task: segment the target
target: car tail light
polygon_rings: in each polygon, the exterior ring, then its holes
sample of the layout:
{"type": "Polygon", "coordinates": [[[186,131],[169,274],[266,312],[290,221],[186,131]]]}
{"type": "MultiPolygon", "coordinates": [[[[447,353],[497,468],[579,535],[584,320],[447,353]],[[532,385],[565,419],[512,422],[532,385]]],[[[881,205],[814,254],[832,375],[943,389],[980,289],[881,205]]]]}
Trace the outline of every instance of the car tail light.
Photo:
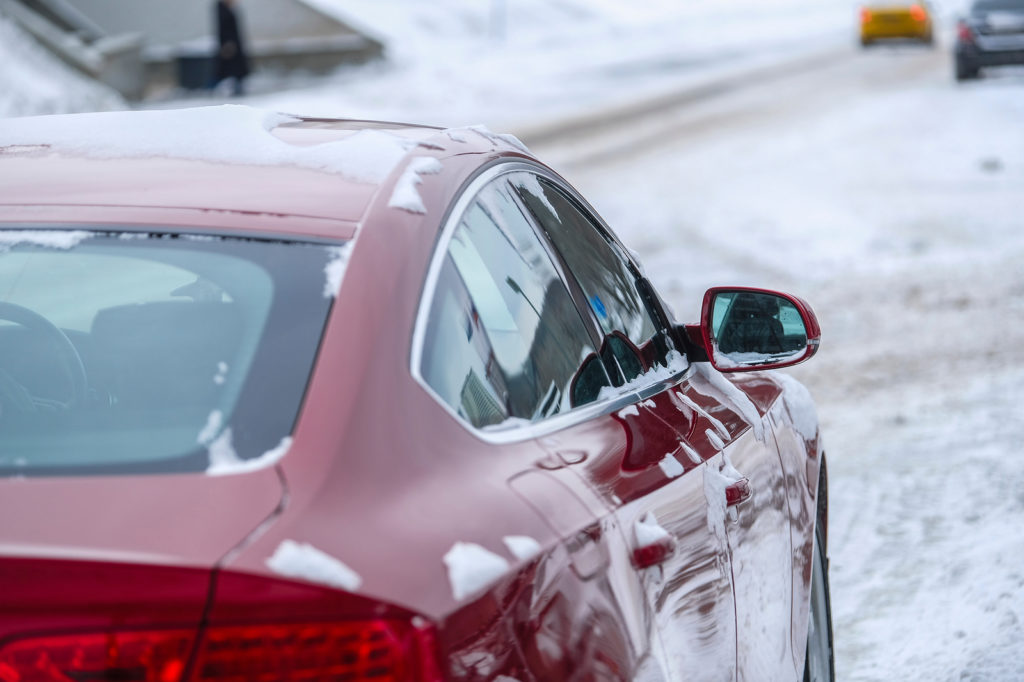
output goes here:
{"type": "Polygon", "coordinates": [[[342,680],[384,682],[435,682],[439,679],[434,661],[431,632],[406,623],[374,620],[349,623],[271,625],[210,628],[205,634],[190,678],[190,682],[276,682],[290,680],[342,680]]]}
{"type": "Polygon", "coordinates": [[[926,21],[927,17],[927,13],[924,8],[920,5],[915,4],[909,8],[909,12],[912,19],[918,22],[922,22],[926,21]]]}
{"type": "Polygon", "coordinates": [[[0,649],[0,680],[7,682],[66,682],[70,680],[115,680],[147,682],[176,682],[180,680],[190,657],[195,634],[193,630],[162,630],[141,632],[111,632],[39,637],[11,642],[0,649]]]}
{"type": "Polygon", "coordinates": [[[867,8],[861,10],[861,20],[862,24],[866,24],[871,22],[872,18],[872,12],[867,8]]]}
{"type": "Polygon", "coordinates": [[[957,36],[960,42],[967,43],[974,43],[974,36],[967,22],[963,20],[959,20],[957,24],[957,36]]]}
{"type": "Polygon", "coordinates": [[[13,641],[0,649],[0,679],[4,682],[53,682],[114,680],[121,682],[272,682],[325,679],[382,682],[438,682],[441,678],[437,667],[432,629],[412,622],[380,620],[350,622],[252,625],[208,628],[201,636],[194,663],[189,664],[197,634],[191,630],[122,631],[38,637],[13,641]]]}
{"type": "Polygon", "coordinates": [[[342,680],[377,682],[439,682],[442,678],[436,630],[431,622],[408,609],[332,587],[256,574],[168,566],[4,557],[0,559],[0,682],[256,682],[342,680]]]}

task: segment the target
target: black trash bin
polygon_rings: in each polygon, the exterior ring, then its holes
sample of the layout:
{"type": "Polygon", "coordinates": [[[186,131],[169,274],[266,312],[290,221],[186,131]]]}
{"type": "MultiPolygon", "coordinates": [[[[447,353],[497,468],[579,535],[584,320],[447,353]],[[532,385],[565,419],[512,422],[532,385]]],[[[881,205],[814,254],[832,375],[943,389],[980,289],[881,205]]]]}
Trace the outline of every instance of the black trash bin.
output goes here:
{"type": "Polygon", "coordinates": [[[185,89],[192,90],[207,89],[213,86],[212,80],[214,73],[214,59],[211,55],[189,54],[181,54],[177,58],[178,84],[185,89]]]}

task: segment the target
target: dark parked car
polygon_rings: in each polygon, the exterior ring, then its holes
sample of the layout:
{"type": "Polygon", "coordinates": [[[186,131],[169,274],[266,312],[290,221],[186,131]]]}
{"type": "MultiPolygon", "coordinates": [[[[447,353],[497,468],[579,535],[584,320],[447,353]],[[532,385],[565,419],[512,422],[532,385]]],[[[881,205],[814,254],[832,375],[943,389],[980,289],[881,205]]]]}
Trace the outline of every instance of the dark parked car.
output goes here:
{"type": "Polygon", "coordinates": [[[800,383],[771,370],[808,359],[818,347],[819,325],[803,300],[764,290],[729,287],[706,292],[700,324],[677,325],[634,258],[577,192],[512,138],[478,128],[451,129],[291,117],[239,107],[0,120],[0,680],[117,680],[123,682],[330,680],[419,681],[833,679],[827,567],[827,491],[824,455],[813,405],[800,383]]]}
{"type": "Polygon", "coordinates": [[[958,81],[978,78],[982,68],[999,66],[1024,64],[1024,0],[976,0],[971,4],[968,16],[958,21],[955,48],[955,76],[958,81]]]}

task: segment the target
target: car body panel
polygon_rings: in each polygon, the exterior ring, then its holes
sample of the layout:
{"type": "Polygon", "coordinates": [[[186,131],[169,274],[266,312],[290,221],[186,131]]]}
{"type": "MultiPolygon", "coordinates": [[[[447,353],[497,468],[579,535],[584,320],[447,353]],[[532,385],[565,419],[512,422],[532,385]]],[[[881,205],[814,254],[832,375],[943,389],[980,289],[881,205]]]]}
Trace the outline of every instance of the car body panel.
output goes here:
{"type": "Polygon", "coordinates": [[[986,52],[1019,52],[1024,49],[1024,30],[1012,33],[994,34],[989,34],[979,33],[976,37],[976,43],[979,50],[986,52]]]}
{"type": "Polygon", "coordinates": [[[800,667],[794,667],[788,630],[792,615],[792,568],[788,509],[783,464],[771,431],[765,428],[760,439],[752,432],[727,450],[732,466],[748,480],[752,493],[750,499],[731,508],[726,527],[730,553],[736,604],[739,680],[787,679],[800,673],[800,667]]]}
{"type": "Polygon", "coordinates": [[[788,389],[768,414],[783,463],[783,468],[786,479],[785,492],[788,503],[791,539],[792,593],[792,622],[791,633],[795,664],[798,670],[803,666],[810,593],[810,579],[813,557],[814,530],[817,525],[824,525],[827,533],[827,514],[823,517],[819,515],[819,496],[824,457],[823,443],[817,430],[813,404],[808,401],[810,397],[806,390],[794,381],[788,379],[782,384],[788,389]]]}
{"type": "Polygon", "coordinates": [[[40,556],[56,559],[82,559],[211,568],[277,510],[282,498],[282,489],[276,470],[271,468],[235,476],[184,475],[11,478],[0,481],[0,517],[7,519],[0,542],[0,556],[40,556]]]}
{"type": "Polygon", "coordinates": [[[1024,64],[1024,49],[1004,51],[982,51],[969,46],[957,47],[956,56],[969,68],[1009,66],[1024,64]]]}
{"type": "MultiPolygon", "coordinates": [[[[715,487],[727,453],[735,454],[744,465],[758,465],[752,476],[771,502],[782,502],[783,481],[774,442],[760,442],[739,408],[695,370],[663,391],[613,415],[613,421],[591,421],[547,438],[551,448],[578,453],[575,469],[614,511],[628,546],[637,546],[637,526],[653,520],[673,537],[677,554],[659,565],[638,570],[641,591],[647,596],[654,627],[665,650],[663,667],[670,671],[687,671],[683,679],[717,680],[734,679],[738,644],[741,652],[762,652],[767,646],[761,627],[776,628],[768,647],[787,672],[794,674],[787,636],[790,613],[789,521],[783,506],[758,525],[765,540],[752,547],[735,545],[748,571],[742,572],[735,593],[742,599],[753,599],[750,607],[733,602],[736,557],[730,557],[734,532],[725,512],[724,491],[715,487]],[[651,420],[678,425],[671,438],[653,436],[661,429],[651,420]],[[758,610],[765,596],[783,599],[781,609],[758,610]],[[774,582],[766,587],[760,574],[766,565],[775,567],[774,582]],[[736,609],[748,617],[738,633],[732,614],[736,609]],[[782,548],[770,544],[781,536],[782,548]],[[658,453],[644,457],[644,449],[658,453]]],[[[765,668],[744,657],[739,663],[741,677],[758,680],[765,668]]],[[[754,412],[758,421],[781,391],[761,390],[760,410],[754,412]]],[[[756,520],[764,505],[754,502],[746,517],[756,520]]]]}
{"type": "Polygon", "coordinates": [[[5,164],[3,202],[39,206],[51,205],[167,207],[192,208],[210,212],[225,211],[249,215],[260,214],[317,217],[353,222],[359,220],[378,189],[377,185],[341,181],[334,175],[300,168],[278,167],[246,167],[238,169],[226,164],[177,159],[156,159],[106,160],[75,157],[62,158],[60,164],[55,164],[44,155],[16,155],[5,164]],[[181,178],[187,178],[188,194],[183,195],[181,178]],[[336,202],[325,205],[324,195],[335,196],[336,202]],[[268,187],[288,187],[286,192],[267,191],[268,187]]]}

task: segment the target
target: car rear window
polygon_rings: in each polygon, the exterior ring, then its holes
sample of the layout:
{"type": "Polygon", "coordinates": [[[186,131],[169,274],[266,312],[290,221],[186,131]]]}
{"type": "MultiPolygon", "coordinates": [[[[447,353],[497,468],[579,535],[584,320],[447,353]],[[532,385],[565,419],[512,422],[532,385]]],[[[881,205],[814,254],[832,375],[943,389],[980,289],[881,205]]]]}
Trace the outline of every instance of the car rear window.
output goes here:
{"type": "Polygon", "coordinates": [[[229,472],[285,450],[298,413],[333,297],[324,283],[341,246],[235,237],[137,231],[0,230],[0,475],[68,475],[200,471],[229,472]]]}

